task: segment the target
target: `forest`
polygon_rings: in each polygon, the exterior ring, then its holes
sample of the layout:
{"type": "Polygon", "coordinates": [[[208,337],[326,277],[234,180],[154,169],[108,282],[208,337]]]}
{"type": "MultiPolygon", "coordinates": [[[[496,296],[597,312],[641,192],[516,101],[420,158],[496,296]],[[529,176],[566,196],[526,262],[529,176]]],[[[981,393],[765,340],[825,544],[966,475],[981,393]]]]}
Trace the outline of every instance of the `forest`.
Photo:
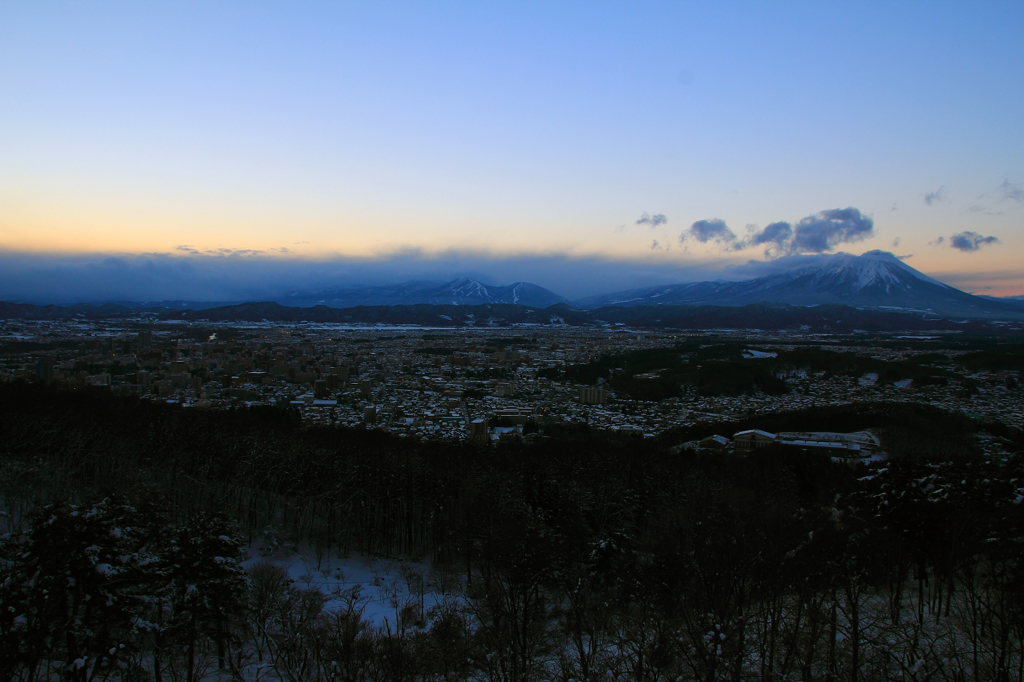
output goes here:
{"type": "Polygon", "coordinates": [[[900,361],[878,359],[862,353],[844,351],[842,345],[830,350],[817,345],[776,352],[753,361],[743,356],[750,345],[741,342],[708,338],[694,338],[671,347],[648,349],[603,356],[591,362],[541,370],[541,376],[551,379],[568,379],[589,385],[604,379],[610,388],[626,397],[643,400],[658,400],[682,396],[687,387],[700,396],[735,396],[756,394],[781,395],[792,389],[784,377],[816,372],[825,377],[844,376],[855,378],[874,372],[882,385],[909,379],[918,387],[933,385],[947,386],[951,378],[970,389],[974,383],[962,373],[984,369],[1020,371],[1023,367],[1020,344],[1001,344],[981,349],[973,348],[954,363],[945,354],[937,352],[925,353],[900,361]]]}
{"type": "Polygon", "coordinates": [[[681,429],[654,439],[611,438],[580,426],[548,430],[543,440],[488,448],[396,438],[373,430],[304,426],[294,413],[267,407],[204,412],[97,392],[61,392],[21,382],[0,387],[0,680],[242,680],[702,680],[1024,680],[1024,436],[1012,428],[909,403],[822,408],[681,429]],[[327,554],[404,557],[429,563],[434,603],[424,614],[412,608],[384,627],[364,619],[354,595],[329,595],[294,582],[272,564],[240,565],[246,548],[271,536],[283,546],[306,546],[327,554]],[[853,464],[782,448],[766,448],[746,456],[680,453],[671,446],[712,433],[753,427],[778,430],[875,428],[891,456],[886,462],[853,464]],[[985,456],[974,437],[984,431],[1003,439],[1010,456],[985,456]]]}

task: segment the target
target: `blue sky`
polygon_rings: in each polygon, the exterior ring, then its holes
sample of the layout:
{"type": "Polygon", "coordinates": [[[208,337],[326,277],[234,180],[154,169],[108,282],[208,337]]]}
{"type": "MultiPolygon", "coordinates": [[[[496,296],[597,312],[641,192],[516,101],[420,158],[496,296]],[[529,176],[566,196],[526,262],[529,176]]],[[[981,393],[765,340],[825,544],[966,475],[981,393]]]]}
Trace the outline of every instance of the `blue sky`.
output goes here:
{"type": "MultiPolygon", "coordinates": [[[[220,282],[262,281],[279,272],[281,287],[475,273],[502,283],[524,278],[573,297],[597,293],[604,287],[736,275],[741,264],[824,247],[826,252],[886,248],[927,274],[979,293],[1024,294],[1024,39],[1024,3],[58,3],[0,4],[0,224],[0,298],[43,296],[41,281],[74,282],[116,260],[133,273],[151,265],[216,272],[220,282]],[[818,225],[824,212],[853,208],[868,222],[829,241],[794,238],[765,253],[764,228],[773,223],[818,225]],[[706,239],[716,220],[728,229],[706,239]]],[[[216,300],[233,290],[196,279],[188,290],[216,300]]],[[[130,293],[129,279],[109,273],[101,291],[130,293]]],[[[170,279],[165,287],[167,299],[185,292],[170,279]]]]}

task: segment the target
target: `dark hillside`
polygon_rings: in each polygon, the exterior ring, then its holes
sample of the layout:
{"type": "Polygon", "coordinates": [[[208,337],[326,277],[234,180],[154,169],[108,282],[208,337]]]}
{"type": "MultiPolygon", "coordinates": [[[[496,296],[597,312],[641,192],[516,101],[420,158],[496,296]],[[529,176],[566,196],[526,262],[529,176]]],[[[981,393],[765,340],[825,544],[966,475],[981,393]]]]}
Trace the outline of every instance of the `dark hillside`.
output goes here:
{"type": "MultiPolygon", "coordinates": [[[[492,449],[393,438],[373,431],[305,427],[287,410],[201,412],[90,392],[60,393],[24,384],[0,385],[0,492],[5,513],[0,538],[0,679],[42,679],[41,660],[100,676],[123,666],[150,680],[158,663],[187,677],[193,665],[254,670],[260,645],[274,646],[274,669],[296,679],[468,680],[490,678],[531,680],[616,678],[648,680],[789,679],[829,679],[884,679],[895,655],[950,674],[941,679],[1011,679],[1024,653],[1017,638],[1000,635],[1024,627],[1024,491],[1024,454],[986,460],[970,447],[970,434],[987,425],[929,408],[903,404],[807,411],[757,418],[727,428],[898,430],[888,441],[896,457],[882,466],[835,464],[827,456],[767,449],[746,457],[673,455],[671,439],[613,439],[579,427],[534,444],[513,443],[492,449]],[[300,542],[322,551],[429,558],[454,591],[440,606],[382,629],[374,627],[265,565],[242,574],[235,563],[239,545],[262,536],[286,547],[300,542]],[[971,632],[951,613],[975,613],[989,624],[983,633],[946,640],[933,632],[971,632]],[[58,616],[77,607],[80,621],[58,616]],[[341,677],[339,670],[376,671],[341,677]],[[887,608],[862,615],[875,602],[887,608]],[[158,625],[139,631],[140,619],[158,625]]],[[[708,424],[671,435],[688,439],[725,425],[708,424]]]]}

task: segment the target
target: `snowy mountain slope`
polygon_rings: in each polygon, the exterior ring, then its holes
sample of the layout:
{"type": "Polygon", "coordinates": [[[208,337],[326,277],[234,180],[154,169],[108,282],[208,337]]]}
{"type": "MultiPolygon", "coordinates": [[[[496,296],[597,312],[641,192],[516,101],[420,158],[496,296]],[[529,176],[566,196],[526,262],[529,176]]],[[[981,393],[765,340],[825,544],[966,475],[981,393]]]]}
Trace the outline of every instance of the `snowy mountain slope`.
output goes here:
{"type": "Polygon", "coordinates": [[[716,305],[735,306],[763,302],[803,305],[840,304],[862,308],[901,309],[967,317],[988,317],[1018,313],[1020,309],[1010,304],[971,295],[944,284],[921,273],[888,252],[870,251],[859,256],[841,253],[779,273],[740,282],[715,281],[653,287],[588,298],[575,303],[576,307],[593,308],[611,305],[716,305]]]}
{"type": "Polygon", "coordinates": [[[306,307],[320,305],[336,308],[363,306],[431,304],[438,305],[476,305],[488,303],[507,303],[539,308],[544,308],[557,303],[567,303],[567,299],[539,286],[521,281],[507,286],[490,286],[469,278],[462,278],[447,282],[423,281],[410,281],[395,285],[363,288],[322,290],[309,292],[295,292],[277,300],[284,305],[306,307]]]}

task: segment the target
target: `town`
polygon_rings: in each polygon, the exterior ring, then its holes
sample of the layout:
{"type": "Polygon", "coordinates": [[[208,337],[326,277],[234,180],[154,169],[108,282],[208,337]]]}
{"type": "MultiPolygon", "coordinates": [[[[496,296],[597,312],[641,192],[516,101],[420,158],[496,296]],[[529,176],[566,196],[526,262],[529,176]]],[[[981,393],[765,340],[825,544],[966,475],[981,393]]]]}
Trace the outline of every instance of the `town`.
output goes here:
{"type": "MultiPolygon", "coordinates": [[[[581,425],[626,437],[654,437],[668,429],[706,421],[729,422],[756,415],[857,402],[917,402],[1024,429],[1024,412],[1016,371],[993,369],[963,370],[955,360],[966,352],[952,335],[872,336],[733,330],[678,332],[527,325],[498,328],[431,329],[421,327],[259,323],[165,323],[140,318],[105,322],[0,320],[0,381],[40,381],[65,390],[97,390],[133,395],[190,409],[227,409],[240,404],[274,406],[297,411],[304,423],[375,429],[422,440],[469,441],[483,445],[509,439],[531,440],[551,425],[581,425]],[[583,383],[564,370],[599,360],[652,349],[670,349],[684,342],[700,349],[724,345],[741,348],[741,372],[800,348],[852,354],[894,364],[923,356],[952,379],[882,381],[873,371],[854,376],[794,366],[774,370],[788,390],[714,395],[683,384],[678,394],[653,401],[616,390],[605,378],[583,383]]],[[[823,446],[846,457],[871,456],[878,444],[855,439],[858,447],[823,446]]],[[[690,446],[732,449],[735,432],[690,446]]],[[[811,435],[780,437],[779,442],[825,442],[831,438],[811,435]]],[[[633,375],[633,379],[657,378],[657,371],[633,375]]],[[[739,437],[735,444],[740,450],[754,446],[739,437]]]]}

